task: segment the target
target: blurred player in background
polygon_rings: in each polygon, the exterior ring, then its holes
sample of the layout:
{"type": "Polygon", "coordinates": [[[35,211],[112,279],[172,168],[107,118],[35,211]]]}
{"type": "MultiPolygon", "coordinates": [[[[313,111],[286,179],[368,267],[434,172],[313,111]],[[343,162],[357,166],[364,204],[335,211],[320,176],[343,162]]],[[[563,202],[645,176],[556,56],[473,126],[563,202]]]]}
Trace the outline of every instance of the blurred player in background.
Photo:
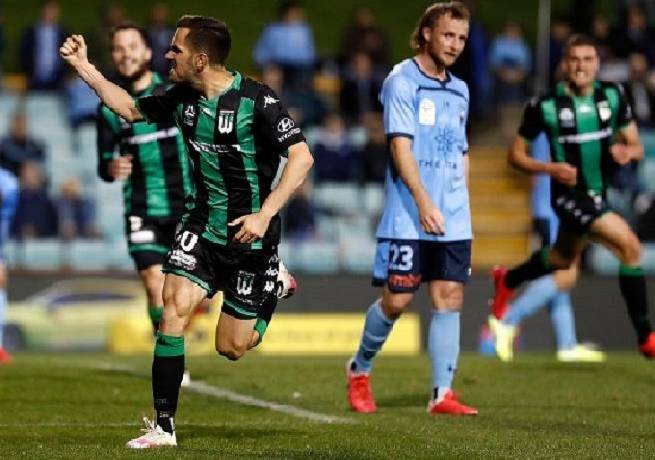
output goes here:
{"type": "Polygon", "coordinates": [[[0,167],[0,364],[7,364],[11,362],[12,358],[3,345],[3,333],[7,310],[7,271],[5,261],[4,246],[9,236],[10,224],[17,207],[19,192],[19,186],[17,178],[9,171],[0,167]]]}
{"type": "Polygon", "coordinates": [[[107,80],[87,59],[87,50],[82,36],[77,35],[67,38],[60,50],[61,55],[94,90],[108,107],[129,122],[145,119],[150,122],[174,121],[181,130],[193,165],[193,178],[196,192],[185,213],[174,243],[165,260],[164,309],[154,353],[152,372],[153,398],[157,417],[156,422],[147,422],[146,434],[127,442],[127,447],[140,449],[177,445],[174,420],[183,372],[185,351],[183,331],[198,303],[219,290],[224,291],[224,304],[216,329],[216,351],[229,359],[236,360],[261,341],[275,308],[275,303],[266,300],[274,297],[279,267],[277,252],[281,228],[278,213],[298,186],[304,181],[313,161],[303,135],[275,93],[269,88],[224,67],[232,42],[226,24],[213,18],[200,16],[184,16],[179,20],[171,47],[166,56],[172,64],[170,75],[175,84],[163,94],[155,94],[134,99],[128,92],[107,80]],[[277,186],[271,187],[282,156],[288,156],[288,161],[277,186]]]}
{"type": "MultiPolygon", "coordinates": [[[[498,333],[499,341],[494,340],[497,355],[503,361],[511,361],[513,357],[513,342],[501,339],[503,334],[510,333],[513,339],[516,335],[517,328],[523,320],[537,312],[541,308],[547,305],[555,335],[557,350],[557,360],[564,362],[600,362],[605,360],[605,354],[588,344],[578,343],[576,334],[574,313],[571,302],[570,290],[576,283],[579,268],[575,264],[566,270],[561,270],[542,277],[529,284],[521,295],[508,304],[506,311],[493,311],[490,320],[490,329],[494,328],[498,333]],[[506,329],[499,330],[498,323],[506,329]]],[[[550,204],[550,176],[543,174],[534,176],[532,195],[532,203],[534,231],[539,237],[542,248],[548,246],[555,240],[559,225],[559,221],[550,204]]],[[[547,136],[543,133],[532,143],[531,156],[540,161],[549,162],[549,149],[547,136]]]]}
{"type": "MultiPolygon", "coordinates": [[[[553,93],[531,101],[524,111],[522,123],[510,149],[508,158],[513,167],[531,174],[545,173],[551,176],[551,204],[560,221],[560,225],[554,245],[534,253],[528,261],[508,271],[500,266],[493,270],[495,289],[492,312],[503,312],[514,291],[522,283],[577,264],[589,237],[610,249],[620,259],[619,286],[635,331],[640,351],[646,358],[655,358],[655,337],[649,320],[645,278],[641,264],[641,244],[625,220],[608,207],[605,196],[609,178],[617,165],[623,165],[643,158],[644,150],[628,103],[620,86],[595,80],[600,64],[596,44],[591,38],[581,35],[572,36],[564,50],[564,64],[566,81],[559,83],[553,93]],[[551,162],[543,162],[529,156],[529,143],[545,131],[550,141],[551,162]]],[[[492,319],[492,330],[496,335],[497,349],[507,349],[513,338],[513,328],[492,319]]]]}
{"type": "Polygon", "coordinates": [[[373,277],[375,285],[383,286],[382,297],[369,306],[359,350],[347,364],[348,398],[350,406],[357,412],[374,412],[376,407],[370,384],[372,361],[385,342],[395,322],[409,305],[421,282],[427,282],[433,310],[429,331],[428,347],[432,365],[432,396],[427,407],[429,414],[477,415],[477,410],[460,403],[452,390],[460,349],[460,311],[462,307],[464,286],[470,275],[471,245],[472,234],[468,190],[469,163],[466,124],[469,108],[469,92],[466,84],[447,71],[463,50],[468,37],[469,25],[469,12],[461,2],[433,3],[419,20],[411,40],[416,55],[396,65],[385,81],[380,95],[384,109],[384,125],[391,151],[391,162],[387,171],[385,206],[376,236],[378,240],[373,277]]]}

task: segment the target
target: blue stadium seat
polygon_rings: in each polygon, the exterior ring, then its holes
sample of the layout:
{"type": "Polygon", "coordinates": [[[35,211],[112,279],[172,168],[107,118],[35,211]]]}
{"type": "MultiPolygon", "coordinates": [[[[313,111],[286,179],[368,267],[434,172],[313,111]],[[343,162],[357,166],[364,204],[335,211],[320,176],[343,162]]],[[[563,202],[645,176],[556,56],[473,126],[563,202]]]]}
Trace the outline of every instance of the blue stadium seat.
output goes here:
{"type": "Polygon", "coordinates": [[[54,270],[59,269],[62,265],[62,260],[63,252],[62,243],[57,239],[27,239],[22,243],[23,261],[23,265],[26,269],[47,270],[54,270]]]}
{"type": "Polygon", "coordinates": [[[74,240],[66,245],[66,261],[68,266],[75,270],[105,270],[109,267],[112,249],[104,240],[74,240]]]}
{"type": "Polygon", "coordinates": [[[337,244],[326,242],[308,241],[293,243],[292,249],[295,255],[292,260],[294,269],[296,269],[310,273],[329,273],[339,270],[339,249],[337,244]]]}
{"type": "Polygon", "coordinates": [[[342,262],[344,270],[356,273],[370,274],[372,270],[376,246],[376,242],[374,238],[370,237],[360,237],[356,238],[352,238],[341,241],[342,262]]]}
{"type": "Polygon", "coordinates": [[[340,183],[324,182],[326,183],[316,184],[314,188],[314,204],[320,208],[327,209],[337,213],[360,213],[362,205],[359,185],[348,183],[340,183]]]}

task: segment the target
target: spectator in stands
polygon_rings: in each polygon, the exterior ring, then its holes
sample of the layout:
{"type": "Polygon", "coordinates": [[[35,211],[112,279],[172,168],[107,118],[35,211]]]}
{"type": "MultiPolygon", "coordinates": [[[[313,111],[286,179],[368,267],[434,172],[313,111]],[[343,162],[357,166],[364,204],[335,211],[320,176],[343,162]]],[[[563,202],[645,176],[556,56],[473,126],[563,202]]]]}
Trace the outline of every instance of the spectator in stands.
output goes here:
{"type": "Polygon", "coordinates": [[[71,75],[65,85],[66,106],[68,111],[68,117],[72,127],[76,129],[83,123],[91,122],[95,122],[98,106],[100,101],[94,91],[89,88],[77,75],[71,75]]]}
{"type": "Polygon", "coordinates": [[[349,142],[343,119],[338,113],[330,113],[326,117],[322,128],[313,147],[315,161],[314,168],[314,175],[316,182],[326,182],[328,181],[339,182],[349,181],[355,178],[355,159],[353,149],[349,142]]]}
{"type": "Polygon", "coordinates": [[[565,18],[560,17],[558,18],[554,18],[551,23],[549,49],[549,76],[550,84],[553,85],[557,82],[557,70],[563,56],[564,47],[571,34],[571,27],[569,23],[565,18]]]}
{"type": "Polygon", "coordinates": [[[363,116],[363,123],[367,132],[367,141],[359,156],[360,162],[360,180],[365,183],[377,183],[381,184],[384,182],[386,169],[389,157],[387,139],[383,127],[381,114],[370,112],[363,116]]]}
{"type": "Polygon", "coordinates": [[[271,64],[279,66],[283,70],[285,86],[292,88],[296,85],[311,81],[316,60],[312,28],[306,20],[304,8],[296,0],[287,0],[282,2],[280,9],[280,20],[267,25],[258,39],[253,52],[253,57],[258,66],[262,69],[271,64]]]}
{"type": "Polygon", "coordinates": [[[309,82],[305,82],[292,88],[284,84],[284,75],[280,67],[275,65],[268,65],[263,69],[262,76],[262,82],[272,88],[285,104],[291,116],[303,129],[314,126],[319,126],[327,112],[324,102],[315,93],[309,82]]]}
{"type": "Polygon", "coordinates": [[[649,26],[646,14],[643,8],[640,4],[632,4],[627,7],[625,23],[613,30],[611,36],[611,41],[613,49],[613,53],[619,58],[626,59],[631,53],[641,53],[646,55],[650,65],[655,65],[655,30],[649,26]]]}
{"type": "Polygon", "coordinates": [[[601,63],[608,61],[614,58],[612,50],[610,33],[611,33],[609,24],[606,18],[600,14],[596,14],[592,24],[592,36],[596,42],[599,56],[601,60],[601,63]]]}
{"type": "Polygon", "coordinates": [[[35,162],[28,161],[22,165],[20,177],[20,195],[16,213],[12,225],[12,235],[19,238],[29,238],[52,237],[57,235],[57,216],[55,207],[47,193],[41,166],[35,162]]]}
{"type": "MultiPolygon", "coordinates": [[[[0,66],[2,62],[5,46],[5,39],[4,28],[3,19],[1,15],[0,17],[0,66]]],[[[2,67],[0,67],[0,80],[2,77],[2,67]]],[[[0,90],[2,89],[2,85],[0,85],[0,90]]]]}
{"type": "Polygon", "coordinates": [[[111,58],[111,44],[110,40],[111,32],[115,27],[126,21],[126,15],[124,7],[118,3],[110,3],[102,2],[98,8],[98,17],[92,28],[85,36],[89,40],[88,47],[89,45],[88,55],[92,55],[96,60],[95,65],[108,75],[115,77],[113,62],[111,58]]]}
{"type": "Polygon", "coordinates": [[[171,25],[169,21],[170,11],[168,6],[162,2],[158,2],[153,5],[151,12],[151,21],[147,29],[151,44],[152,54],[151,69],[165,76],[168,75],[170,64],[164,57],[171,43],[175,30],[171,25]]]}
{"type": "Polygon", "coordinates": [[[317,211],[312,200],[312,183],[308,178],[297,190],[290,200],[286,208],[285,218],[283,221],[285,224],[285,233],[287,239],[294,240],[306,240],[315,237],[315,219],[317,211]]]}
{"type": "Polygon", "coordinates": [[[29,137],[27,133],[27,123],[25,114],[20,107],[13,115],[8,136],[0,141],[0,167],[9,170],[17,177],[20,175],[20,170],[23,164],[27,161],[31,161],[41,163],[44,161],[44,146],[39,142],[29,137]]]}
{"type": "Polygon", "coordinates": [[[60,237],[67,239],[96,237],[98,233],[95,228],[94,223],[94,207],[92,202],[88,199],[82,196],[80,184],[78,180],[74,178],[70,178],[61,185],[60,192],[56,205],[57,209],[59,233],[60,237]]]}
{"type": "Polygon", "coordinates": [[[643,53],[634,53],[629,56],[628,62],[629,64],[629,79],[626,85],[627,94],[634,115],[640,128],[655,128],[655,89],[649,80],[649,68],[647,58],[643,53]]]}
{"type": "Polygon", "coordinates": [[[527,80],[530,72],[532,59],[530,50],[522,35],[521,27],[516,22],[508,21],[505,25],[503,33],[495,38],[491,46],[490,57],[490,65],[495,77],[496,95],[498,101],[502,104],[519,104],[524,102],[527,92],[527,80]]]}
{"type": "Polygon", "coordinates": [[[54,90],[60,88],[64,77],[64,64],[59,55],[59,48],[67,34],[59,22],[60,12],[59,1],[50,0],[43,3],[39,20],[27,28],[23,33],[20,45],[21,70],[26,74],[29,89],[40,90],[54,90]]]}
{"type": "Polygon", "coordinates": [[[355,54],[364,53],[369,56],[376,72],[384,76],[388,70],[391,59],[391,48],[388,36],[384,29],[377,24],[376,19],[371,9],[366,7],[360,7],[354,13],[351,21],[342,32],[341,40],[340,59],[343,66],[346,66],[352,59],[355,54]]]}
{"type": "Polygon", "coordinates": [[[349,123],[360,123],[362,115],[369,112],[382,112],[382,107],[378,99],[381,86],[381,80],[376,76],[370,56],[362,51],[352,54],[346,70],[343,77],[343,82],[340,94],[340,106],[341,112],[346,118],[349,123]]]}

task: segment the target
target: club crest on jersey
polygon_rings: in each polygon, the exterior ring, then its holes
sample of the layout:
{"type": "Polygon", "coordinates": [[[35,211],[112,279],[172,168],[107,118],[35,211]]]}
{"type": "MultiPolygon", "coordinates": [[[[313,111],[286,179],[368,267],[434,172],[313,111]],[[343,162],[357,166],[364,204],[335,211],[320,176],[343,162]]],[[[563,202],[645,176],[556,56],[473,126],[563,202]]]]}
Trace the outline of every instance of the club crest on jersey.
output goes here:
{"type": "Polygon", "coordinates": [[[223,134],[230,133],[233,129],[234,115],[234,111],[224,110],[220,110],[218,120],[218,131],[223,134]]]}
{"type": "Polygon", "coordinates": [[[602,101],[597,104],[597,107],[600,119],[604,122],[609,120],[611,116],[611,109],[610,109],[608,101],[602,101]]]}
{"type": "Polygon", "coordinates": [[[427,98],[422,98],[419,103],[419,124],[424,125],[434,125],[436,121],[436,108],[435,104],[432,100],[427,98]]]}
{"type": "Polygon", "coordinates": [[[575,124],[575,116],[573,112],[570,108],[564,106],[559,112],[558,117],[560,120],[562,127],[567,128],[573,127],[575,124]]]}
{"type": "Polygon", "coordinates": [[[193,126],[194,122],[195,114],[195,108],[193,105],[189,105],[184,109],[183,116],[183,123],[188,126],[193,126]]]}

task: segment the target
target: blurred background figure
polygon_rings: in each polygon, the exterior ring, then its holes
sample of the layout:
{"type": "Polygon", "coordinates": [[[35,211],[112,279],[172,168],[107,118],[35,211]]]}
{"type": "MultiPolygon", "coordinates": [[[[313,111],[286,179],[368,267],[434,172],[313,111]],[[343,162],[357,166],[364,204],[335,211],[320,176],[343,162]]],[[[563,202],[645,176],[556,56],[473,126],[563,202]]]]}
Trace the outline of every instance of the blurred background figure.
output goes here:
{"type": "Polygon", "coordinates": [[[315,222],[317,211],[312,199],[313,191],[313,186],[311,180],[307,179],[298,189],[294,195],[290,200],[286,208],[284,223],[286,237],[292,240],[310,240],[314,238],[316,234],[315,222]]]}
{"type": "Polygon", "coordinates": [[[646,55],[639,53],[632,53],[629,57],[628,61],[629,71],[629,79],[625,85],[627,90],[629,101],[632,107],[633,113],[638,123],[641,128],[651,128],[655,127],[655,91],[650,77],[648,61],[646,55]]]}
{"type": "Polygon", "coordinates": [[[76,129],[81,125],[85,123],[94,123],[96,118],[97,108],[100,101],[96,94],[76,75],[71,75],[65,84],[64,91],[67,109],[67,115],[71,126],[76,129]]]}
{"type": "Polygon", "coordinates": [[[655,64],[655,30],[648,23],[648,19],[646,13],[641,5],[636,3],[632,3],[627,8],[624,23],[616,25],[611,34],[611,41],[613,49],[613,54],[618,57],[624,59],[633,53],[641,53],[647,56],[649,65],[655,64]]]}
{"type": "Polygon", "coordinates": [[[5,169],[0,168],[0,364],[7,364],[12,361],[12,357],[4,347],[3,334],[6,321],[7,305],[7,268],[5,260],[4,248],[8,240],[11,221],[15,212],[18,198],[18,182],[14,174],[5,169]]]}
{"type": "Polygon", "coordinates": [[[351,55],[346,69],[344,73],[340,95],[340,109],[345,118],[348,123],[357,123],[361,122],[361,118],[365,113],[372,112],[380,113],[382,109],[378,96],[383,82],[378,78],[374,71],[373,62],[370,56],[364,52],[358,52],[351,55]]]}
{"type": "Polygon", "coordinates": [[[490,52],[490,64],[495,80],[495,94],[498,104],[522,104],[527,96],[527,85],[532,63],[532,55],[530,49],[524,39],[520,25],[512,21],[507,21],[502,33],[493,40],[490,52]]]}
{"type": "Polygon", "coordinates": [[[343,119],[339,113],[333,112],[327,115],[315,142],[313,148],[313,152],[315,160],[314,167],[314,177],[317,182],[346,182],[355,178],[355,158],[353,148],[348,139],[343,119]]]}
{"type": "Polygon", "coordinates": [[[0,167],[6,169],[18,178],[22,166],[25,162],[30,161],[42,164],[45,158],[45,150],[43,144],[27,135],[27,121],[25,113],[20,106],[14,113],[11,119],[10,126],[10,130],[7,136],[0,140],[0,167]]]}
{"type": "Polygon", "coordinates": [[[279,20],[266,26],[258,39],[253,52],[253,59],[260,69],[272,64],[280,67],[283,73],[285,86],[293,87],[310,81],[316,61],[313,32],[311,25],[307,22],[304,8],[297,0],[286,0],[280,3],[279,14],[279,20]]]}
{"type": "Polygon", "coordinates": [[[567,19],[563,17],[555,17],[551,22],[549,49],[549,74],[550,84],[553,85],[558,81],[557,69],[562,59],[564,47],[571,34],[571,27],[567,19]]]}
{"type": "Polygon", "coordinates": [[[29,89],[38,90],[56,90],[62,85],[64,74],[64,65],[59,57],[58,50],[67,33],[60,23],[60,6],[58,1],[51,0],[43,3],[39,19],[24,31],[20,45],[20,51],[21,69],[27,77],[29,89]]]}
{"type": "Polygon", "coordinates": [[[20,196],[16,213],[12,225],[12,235],[18,239],[53,237],[58,234],[58,222],[55,205],[48,195],[41,165],[32,161],[27,161],[22,166],[20,173],[20,196]]]}
{"type": "Polygon", "coordinates": [[[155,71],[165,76],[168,74],[169,64],[164,55],[168,49],[175,31],[175,28],[171,26],[170,19],[170,11],[168,6],[162,2],[157,2],[152,6],[150,22],[147,28],[148,35],[150,39],[152,50],[151,70],[155,71]]]}
{"type": "Polygon", "coordinates": [[[58,221],[59,236],[65,240],[71,240],[75,238],[96,238],[98,235],[94,222],[95,215],[93,203],[87,198],[82,195],[81,185],[76,178],[70,178],[62,183],[56,202],[58,221]]]}
{"type": "Polygon", "coordinates": [[[386,135],[385,135],[382,122],[382,115],[375,112],[368,112],[363,115],[363,124],[366,129],[367,139],[366,143],[358,155],[360,160],[359,164],[360,182],[366,184],[371,183],[380,184],[384,183],[386,167],[389,159],[389,154],[386,135]]]}
{"type": "Polygon", "coordinates": [[[378,23],[373,11],[367,7],[359,7],[354,13],[350,22],[342,31],[339,57],[342,67],[346,67],[356,54],[363,53],[369,56],[371,62],[378,77],[384,77],[390,65],[391,59],[391,45],[387,33],[378,23]]]}

